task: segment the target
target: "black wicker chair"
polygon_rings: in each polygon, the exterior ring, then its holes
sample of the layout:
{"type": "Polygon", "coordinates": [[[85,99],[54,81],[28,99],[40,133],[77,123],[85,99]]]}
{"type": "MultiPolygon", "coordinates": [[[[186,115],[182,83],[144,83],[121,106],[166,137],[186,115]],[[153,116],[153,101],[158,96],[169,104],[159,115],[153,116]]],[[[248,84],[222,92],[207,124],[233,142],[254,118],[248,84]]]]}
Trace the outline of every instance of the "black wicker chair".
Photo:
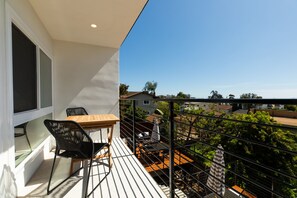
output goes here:
{"type": "Polygon", "coordinates": [[[75,107],[71,108],[67,108],[66,111],[67,116],[82,115],[88,115],[87,110],[86,112],[85,108],[81,107],[75,107]]]}
{"type": "MultiPolygon", "coordinates": [[[[74,159],[75,160],[90,160],[88,173],[87,180],[86,189],[88,189],[88,184],[93,161],[96,157],[97,153],[104,148],[108,148],[108,154],[110,154],[110,148],[109,143],[93,143],[92,139],[89,136],[82,128],[79,124],[73,121],[63,121],[49,120],[45,120],[44,123],[46,127],[49,131],[54,137],[56,141],[56,147],[54,159],[47,189],[47,193],[48,195],[59,186],[72,176],[76,174],[82,167],[73,173],[68,177],[52,189],[50,191],[50,185],[55,166],[56,156],[68,158],[72,158],[72,163],[74,159]]],[[[108,159],[109,171],[106,176],[109,174],[111,167],[111,154],[108,159]]],[[[100,182],[88,195],[87,191],[86,192],[85,197],[89,196],[100,184],[100,182]]],[[[73,165],[71,164],[71,170],[73,165]]]]}

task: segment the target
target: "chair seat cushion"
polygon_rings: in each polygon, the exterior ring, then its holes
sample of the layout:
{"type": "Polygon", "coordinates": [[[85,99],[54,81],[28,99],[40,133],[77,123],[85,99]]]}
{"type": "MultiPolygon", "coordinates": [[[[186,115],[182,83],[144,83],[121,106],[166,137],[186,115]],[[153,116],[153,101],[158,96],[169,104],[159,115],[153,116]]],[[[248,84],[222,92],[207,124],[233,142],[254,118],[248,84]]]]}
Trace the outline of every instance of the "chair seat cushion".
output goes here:
{"type": "Polygon", "coordinates": [[[108,143],[93,143],[94,147],[94,153],[92,153],[92,144],[91,144],[88,142],[83,142],[81,148],[78,150],[72,151],[68,151],[68,150],[58,154],[58,156],[69,158],[82,159],[89,159],[93,157],[102,149],[106,146],[108,146],[108,143]]]}

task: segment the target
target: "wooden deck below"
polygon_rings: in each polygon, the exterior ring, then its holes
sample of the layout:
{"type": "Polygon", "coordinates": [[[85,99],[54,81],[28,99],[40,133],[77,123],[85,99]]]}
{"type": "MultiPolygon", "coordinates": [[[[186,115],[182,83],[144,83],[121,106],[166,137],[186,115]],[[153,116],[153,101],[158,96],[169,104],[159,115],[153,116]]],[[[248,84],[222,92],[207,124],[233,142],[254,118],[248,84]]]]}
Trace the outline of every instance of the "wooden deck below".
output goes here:
{"type": "MultiPolygon", "coordinates": [[[[147,172],[152,173],[150,172],[158,171],[164,169],[168,169],[170,161],[169,160],[169,156],[164,156],[164,161],[159,161],[159,160],[154,163],[144,163],[145,168],[147,172]]],[[[175,152],[174,163],[175,166],[179,166],[185,164],[193,162],[193,160],[176,150],[175,152]]]]}

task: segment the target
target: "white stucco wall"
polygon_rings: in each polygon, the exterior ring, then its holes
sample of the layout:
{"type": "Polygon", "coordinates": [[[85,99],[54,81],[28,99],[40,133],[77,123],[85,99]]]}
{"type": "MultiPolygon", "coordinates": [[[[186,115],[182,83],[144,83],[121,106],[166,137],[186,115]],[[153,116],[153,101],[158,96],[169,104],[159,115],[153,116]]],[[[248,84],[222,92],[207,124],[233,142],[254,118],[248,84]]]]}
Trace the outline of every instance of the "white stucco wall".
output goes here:
{"type": "Polygon", "coordinates": [[[9,129],[12,128],[12,119],[9,117],[7,103],[7,78],[6,74],[7,72],[6,41],[6,19],[5,4],[5,0],[0,0],[0,44],[1,42],[0,49],[0,188],[1,196],[14,198],[16,195],[16,186],[14,176],[14,148],[13,135],[9,129]]]}
{"type": "MultiPolygon", "coordinates": [[[[43,25],[27,0],[0,0],[0,103],[0,188],[1,196],[7,193],[12,193],[11,197],[14,197],[15,193],[13,189],[19,190],[27,182],[43,160],[43,149],[49,150],[47,141],[30,155],[30,159],[25,160],[25,162],[15,168],[14,126],[19,122],[23,122],[35,119],[47,114],[52,110],[38,110],[21,115],[15,116],[13,113],[13,106],[12,65],[11,26],[11,22],[15,23],[27,36],[53,60],[53,73],[54,119],[62,119],[66,118],[65,109],[72,106],[84,106],[89,113],[112,113],[119,116],[118,98],[119,70],[118,66],[119,58],[118,49],[101,47],[60,41],[53,41],[43,25]]],[[[114,136],[119,136],[119,128],[117,125],[114,136]]]]}
{"type": "Polygon", "coordinates": [[[52,46],[53,42],[51,38],[46,29],[29,2],[26,0],[7,0],[8,4],[10,5],[13,10],[11,10],[15,13],[12,13],[13,21],[32,41],[38,44],[38,45],[47,55],[52,56],[52,51],[53,53],[52,46]]]}
{"type": "MultiPolygon", "coordinates": [[[[118,116],[119,106],[119,93],[118,89],[119,81],[119,66],[118,68],[119,56],[118,49],[95,46],[61,41],[54,41],[54,63],[55,67],[54,74],[54,103],[55,107],[54,114],[56,119],[65,119],[66,115],[65,111],[67,107],[76,107],[81,106],[85,108],[89,114],[112,113],[118,116]]],[[[119,135],[118,125],[114,133],[114,137],[120,136],[119,135]]]]}
{"type": "Polygon", "coordinates": [[[5,197],[15,197],[17,192],[22,188],[42,162],[43,158],[43,151],[46,146],[48,152],[48,145],[44,144],[30,154],[30,156],[17,167],[15,167],[15,156],[14,133],[14,126],[19,122],[23,122],[31,120],[46,114],[52,110],[38,110],[21,113],[16,116],[13,111],[12,58],[12,48],[11,27],[11,23],[16,24],[29,39],[50,56],[52,56],[52,40],[45,28],[37,16],[29,3],[25,0],[21,1],[13,0],[1,0],[0,13],[0,26],[1,31],[0,36],[1,43],[0,50],[0,113],[1,117],[0,126],[1,131],[0,134],[0,190],[5,197]],[[6,191],[9,194],[5,194],[6,191]]]}

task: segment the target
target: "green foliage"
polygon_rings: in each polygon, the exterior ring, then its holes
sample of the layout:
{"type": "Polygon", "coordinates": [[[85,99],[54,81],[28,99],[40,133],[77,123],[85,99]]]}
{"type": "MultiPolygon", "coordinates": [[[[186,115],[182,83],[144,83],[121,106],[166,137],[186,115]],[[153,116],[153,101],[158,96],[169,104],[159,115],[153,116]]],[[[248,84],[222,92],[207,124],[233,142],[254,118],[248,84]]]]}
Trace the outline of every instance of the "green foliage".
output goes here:
{"type": "Polygon", "coordinates": [[[143,91],[146,91],[150,94],[155,95],[157,86],[157,82],[152,81],[148,81],[147,83],[146,81],[145,88],[144,86],[143,91]]]}
{"type": "MultiPolygon", "coordinates": [[[[135,117],[136,121],[141,120],[139,121],[144,120],[145,120],[147,116],[148,115],[146,111],[145,111],[141,108],[140,107],[136,107],[135,113],[135,117]]],[[[129,118],[130,119],[132,118],[133,114],[133,108],[134,107],[130,106],[125,110],[124,115],[124,116],[129,118]]]]}
{"type": "Polygon", "coordinates": [[[129,85],[123,84],[121,83],[119,87],[119,91],[120,95],[124,95],[128,93],[128,91],[129,85]]]}
{"type": "MultiPolygon", "coordinates": [[[[170,137],[168,136],[169,132],[169,103],[164,101],[158,101],[156,104],[157,109],[158,109],[163,113],[162,118],[162,122],[160,126],[160,132],[163,137],[170,137]]],[[[180,113],[180,105],[176,103],[174,103],[174,116],[176,116],[179,111],[180,113]]]]}
{"type": "MultiPolygon", "coordinates": [[[[240,94],[240,99],[260,99],[263,97],[261,96],[256,95],[258,94],[252,93],[245,93],[241,95],[240,94]]],[[[248,109],[250,112],[250,109],[255,107],[255,104],[247,103],[249,104],[242,104],[242,108],[244,109],[248,109]]]]}
{"type": "Polygon", "coordinates": [[[241,97],[239,98],[244,99],[259,99],[263,97],[261,96],[256,95],[258,94],[253,93],[245,93],[239,96],[241,97]]]}
{"type": "MultiPolygon", "coordinates": [[[[279,128],[276,122],[270,116],[267,112],[256,111],[256,113],[242,114],[220,114],[220,116],[214,111],[208,112],[202,109],[193,109],[187,108],[182,115],[177,115],[176,119],[176,131],[184,133],[188,138],[178,139],[178,144],[188,143],[194,130],[195,138],[199,138],[199,142],[192,145],[190,149],[196,153],[199,160],[195,161],[201,166],[207,168],[211,167],[211,160],[213,159],[217,145],[221,144],[225,150],[225,163],[229,170],[236,171],[238,175],[245,177],[254,182],[263,184],[269,189],[274,185],[274,190],[280,193],[286,197],[296,197],[297,189],[292,188],[297,185],[297,181],[289,178],[282,175],[260,167],[248,162],[242,159],[247,159],[263,166],[272,168],[291,175],[297,175],[297,156],[293,154],[281,151],[279,148],[290,151],[297,152],[297,133],[279,128]],[[268,145],[276,149],[270,148],[261,145],[268,145]],[[181,122],[186,124],[177,125],[181,122]],[[262,183],[264,179],[265,183],[262,183]]],[[[248,183],[243,179],[226,170],[226,180],[227,184],[232,185],[236,184],[251,190],[255,187],[248,183]]],[[[164,112],[163,119],[165,122],[160,132],[164,135],[168,135],[168,127],[169,107],[168,102],[157,102],[157,108],[164,112]]],[[[175,104],[174,109],[177,114],[180,110],[179,105],[175,104]]],[[[268,192],[264,195],[271,196],[268,192]]]]}
{"type": "Polygon", "coordinates": [[[285,105],[285,107],[284,108],[290,111],[297,111],[297,105],[285,105]]]}
{"type": "MultiPolygon", "coordinates": [[[[164,101],[158,101],[156,104],[157,109],[161,110],[163,113],[163,118],[167,120],[169,117],[169,103],[164,101]]],[[[176,103],[174,103],[174,109],[175,117],[177,113],[180,112],[180,105],[176,103]]]]}
{"type": "MultiPolygon", "coordinates": [[[[288,178],[264,169],[262,170],[254,165],[242,160],[238,161],[236,155],[248,160],[255,161],[260,164],[285,172],[291,175],[296,175],[297,171],[297,157],[289,153],[283,152],[278,149],[272,149],[253,143],[255,142],[279,148],[285,149],[289,151],[297,151],[297,137],[296,133],[275,127],[246,123],[247,122],[272,125],[277,123],[271,118],[267,112],[261,112],[259,111],[255,113],[224,115],[223,117],[229,119],[227,120],[214,119],[208,120],[207,118],[197,119],[196,127],[201,130],[201,128],[205,129],[205,133],[208,133],[208,138],[203,138],[207,144],[198,143],[192,146],[191,149],[209,159],[213,159],[215,147],[219,144],[221,144],[225,150],[232,154],[225,155],[225,160],[230,169],[233,170],[237,169],[240,174],[248,178],[252,178],[253,182],[260,182],[263,177],[268,178],[269,181],[272,181],[271,177],[277,178],[296,186],[296,181],[292,180],[288,181],[288,178]],[[214,131],[215,133],[209,133],[209,131],[214,131]],[[240,140],[242,139],[247,141],[240,140]]],[[[294,190],[279,182],[274,188],[288,197],[294,197],[294,190]]],[[[208,159],[200,159],[206,167],[210,167],[211,163],[208,159]]],[[[226,177],[227,181],[235,175],[227,173],[226,177]]],[[[236,182],[240,183],[240,179],[236,182]]],[[[241,183],[243,187],[245,183],[241,183]]]]}
{"type": "Polygon", "coordinates": [[[189,99],[190,98],[190,94],[186,94],[182,92],[179,92],[176,96],[176,98],[183,99],[189,99]]]}

